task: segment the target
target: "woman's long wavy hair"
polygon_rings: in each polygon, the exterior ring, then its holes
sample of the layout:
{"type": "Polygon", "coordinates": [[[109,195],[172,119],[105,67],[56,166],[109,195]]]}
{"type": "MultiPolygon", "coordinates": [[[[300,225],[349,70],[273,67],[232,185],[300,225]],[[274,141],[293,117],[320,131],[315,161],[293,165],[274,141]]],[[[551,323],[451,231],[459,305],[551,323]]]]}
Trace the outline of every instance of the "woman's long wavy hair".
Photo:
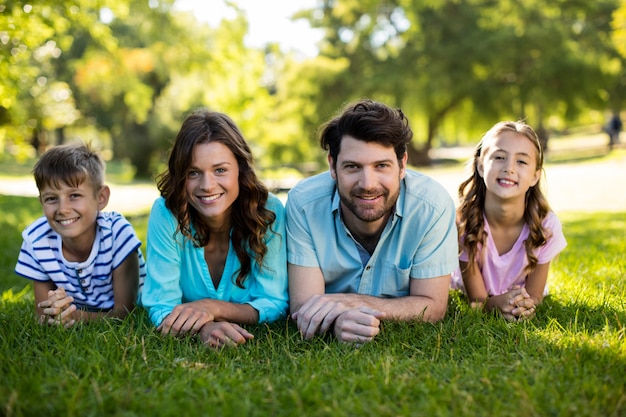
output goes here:
{"type": "MultiPolygon", "coordinates": [[[[543,170],[543,153],[540,142],[534,130],[528,125],[523,122],[504,121],[496,124],[488,131],[484,135],[476,147],[472,163],[472,175],[460,185],[458,193],[460,202],[458,213],[459,245],[465,248],[468,256],[468,266],[470,270],[474,268],[478,253],[478,245],[484,246],[486,235],[484,228],[484,211],[486,191],[484,180],[478,173],[478,165],[486,150],[497,137],[506,132],[518,133],[532,142],[536,150],[536,170],[543,170]]],[[[530,231],[529,236],[524,242],[527,258],[529,263],[525,272],[530,273],[537,265],[538,260],[533,251],[547,242],[547,232],[541,224],[550,210],[549,205],[541,189],[541,177],[538,182],[527,191],[525,201],[524,220],[529,226],[530,231]]]]}
{"type": "Polygon", "coordinates": [[[251,262],[249,253],[253,253],[257,263],[260,267],[267,250],[265,239],[267,231],[275,221],[275,214],[266,208],[268,197],[268,189],[260,182],[254,170],[252,153],[242,134],[230,117],[222,113],[201,109],[190,114],[183,123],[170,153],[167,170],[157,176],[157,186],[161,195],[165,200],[166,207],[174,214],[178,222],[178,231],[185,237],[192,240],[197,247],[203,247],[208,244],[210,237],[210,230],[196,210],[188,201],[185,184],[190,166],[195,145],[213,142],[223,143],[234,155],[239,165],[239,194],[233,205],[231,212],[232,233],[231,240],[241,266],[236,279],[236,285],[242,288],[245,280],[251,269],[251,262]]]}

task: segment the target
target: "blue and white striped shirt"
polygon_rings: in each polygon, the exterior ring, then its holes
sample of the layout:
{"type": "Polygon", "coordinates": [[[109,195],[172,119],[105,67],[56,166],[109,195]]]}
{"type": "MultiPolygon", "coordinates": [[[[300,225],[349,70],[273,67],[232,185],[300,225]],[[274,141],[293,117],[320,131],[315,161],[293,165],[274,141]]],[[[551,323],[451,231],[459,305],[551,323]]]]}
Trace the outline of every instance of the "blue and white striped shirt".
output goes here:
{"type": "Polygon", "coordinates": [[[145,263],[140,247],[141,243],[130,224],[121,214],[114,212],[100,212],[96,220],[97,226],[96,238],[88,259],[82,262],[70,262],[64,258],[62,250],[62,239],[51,227],[43,215],[22,232],[23,241],[15,271],[19,275],[32,280],[44,282],[53,281],[57,288],[64,288],[67,294],[74,297],[74,303],[78,308],[110,310],[114,305],[114,298],[112,272],[131,254],[138,256],[140,269],[139,284],[140,290],[145,278],[145,263]]]}

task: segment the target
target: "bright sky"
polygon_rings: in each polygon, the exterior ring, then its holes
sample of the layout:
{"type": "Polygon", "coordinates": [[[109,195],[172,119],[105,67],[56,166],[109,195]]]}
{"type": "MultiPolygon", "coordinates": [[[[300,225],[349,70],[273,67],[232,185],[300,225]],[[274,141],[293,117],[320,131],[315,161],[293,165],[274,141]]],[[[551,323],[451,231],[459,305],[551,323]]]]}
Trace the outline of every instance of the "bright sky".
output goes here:
{"type": "MultiPolygon", "coordinates": [[[[317,54],[316,44],[321,38],[321,32],[311,29],[307,21],[302,19],[295,21],[289,19],[296,11],[313,7],[317,0],[233,0],[244,12],[249,22],[249,32],[245,42],[250,46],[259,47],[269,42],[279,42],[283,51],[297,51],[309,57],[317,54]]],[[[229,19],[234,17],[235,13],[233,9],[226,6],[225,0],[177,0],[176,5],[178,9],[193,11],[199,20],[208,22],[212,26],[217,26],[223,17],[229,19]]]]}

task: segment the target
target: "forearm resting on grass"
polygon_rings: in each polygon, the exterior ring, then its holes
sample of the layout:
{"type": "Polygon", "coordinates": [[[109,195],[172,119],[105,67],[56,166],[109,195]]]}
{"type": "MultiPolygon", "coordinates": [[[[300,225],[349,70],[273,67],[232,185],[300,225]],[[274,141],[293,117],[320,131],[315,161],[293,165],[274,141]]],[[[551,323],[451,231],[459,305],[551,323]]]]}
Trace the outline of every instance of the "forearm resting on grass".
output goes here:
{"type": "MultiPolygon", "coordinates": [[[[123,318],[130,312],[126,306],[122,306],[104,311],[90,311],[79,308],[74,304],[74,298],[67,295],[63,288],[49,289],[44,288],[40,291],[47,291],[47,297],[36,296],[36,300],[42,299],[37,304],[37,313],[40,324],[61,325],[68,328],[78,322],[88,322],[108,317],[123,318]]],[[[35,293],[40,292],[36,289],[35,293]]],[[[45,285],[48,283],[41,283],[45,285]]]]}
{"type": "Polygon", "coordinates": [[[176,305],[157,328],[162,334],[182,335],[191,334],[197,334],[207,323],[214,322],[229,322],[241,324],[254,324],[258,322],[259,318],[259,314],[257,310],[248,304],[231,303],[226,301],[210,299],[204,299],[176,305]]]}
{"type": "Polygon", "coordinates": [[[380,320],[416,320],[435,321],[443,319],[447,306],[450,275],[428,279],[411,279],[409,296],[396,298],[384,298],[358,294],[326,294],[323,276],[319,268],[302,267],[289,264],[291,311],[300,331],[305,338],[312,338],[315,334],[324,333],[332,328],[335,334],[340,340],[361,342],[371,340],[379,331],[380,320]]]}

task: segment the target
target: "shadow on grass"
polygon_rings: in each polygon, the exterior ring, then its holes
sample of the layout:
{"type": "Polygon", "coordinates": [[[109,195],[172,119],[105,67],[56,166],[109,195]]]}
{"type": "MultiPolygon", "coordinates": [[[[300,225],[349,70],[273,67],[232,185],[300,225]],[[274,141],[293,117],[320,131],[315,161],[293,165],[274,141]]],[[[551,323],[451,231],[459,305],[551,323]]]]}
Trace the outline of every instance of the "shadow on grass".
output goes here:
{"type": "Polygon", "coordinates": [[[535,323],[538,328],[543,328],[552,324],[555,320],[564,328],[572,328],[586,330],[592,332],[598,332],[604,330],[607,326],[618,329],[624,329],[626,325],[626,312],[609,305],[604,305],[592,306],[578,302],[564,303],[560,302],[549,296],[544,299],[544,301],[539,308],[535,323]]]}

